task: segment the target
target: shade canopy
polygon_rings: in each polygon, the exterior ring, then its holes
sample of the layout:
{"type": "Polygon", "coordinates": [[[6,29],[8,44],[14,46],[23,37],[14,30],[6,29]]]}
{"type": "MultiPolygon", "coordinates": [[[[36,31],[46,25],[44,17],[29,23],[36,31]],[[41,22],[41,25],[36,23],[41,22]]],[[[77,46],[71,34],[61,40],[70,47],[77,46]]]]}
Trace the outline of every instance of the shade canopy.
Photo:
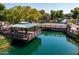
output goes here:
{"type": "Polygon", "coordinates": [[[34,23],[23,22],[19,22],[18,24],[11,25],[11,27],[20,28],[28,28],[26,29],[31,28],[35,26],[38,26],[38,24],[34,23]]]}
{"type": "Polygon", "coordinates": [[[21,21],[23,22],[19,22],[19,24],[28,24],[30,22],[21,21]]]}

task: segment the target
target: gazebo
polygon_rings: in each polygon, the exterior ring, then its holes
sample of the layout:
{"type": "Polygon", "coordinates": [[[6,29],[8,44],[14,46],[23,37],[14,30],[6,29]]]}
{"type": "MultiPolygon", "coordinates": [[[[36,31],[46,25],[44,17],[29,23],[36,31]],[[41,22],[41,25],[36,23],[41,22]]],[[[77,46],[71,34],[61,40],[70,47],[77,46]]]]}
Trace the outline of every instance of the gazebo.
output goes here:
{"type": "Polygon", "coordinates": [[[20,22],[17,24],[15,24],[11,26],[11,38],[13,39],[22,40],[26,40],[30,41],[31,40],[37,36],[41,33],[41,30],[38,24],[34,23],[24,22],[20,22]]]}

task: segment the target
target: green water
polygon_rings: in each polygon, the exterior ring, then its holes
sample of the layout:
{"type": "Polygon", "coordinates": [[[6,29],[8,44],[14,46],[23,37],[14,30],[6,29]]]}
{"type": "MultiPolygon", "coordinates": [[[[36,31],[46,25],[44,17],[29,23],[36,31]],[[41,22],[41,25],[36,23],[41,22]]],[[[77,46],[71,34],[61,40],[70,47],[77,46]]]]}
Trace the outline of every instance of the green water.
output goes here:
{"type": "Polygon", "coordinates": [[[60,32],[45,31],[43,31],[39,36],[34,39],[32,39],[34,40],[26,44],[23,40],[23,43],[22,41],[18,42],[20,41],[16,41],[12,42],[11,47],[8,49],[1,51],[0,54],[3,55],[1,54],[8,55],[73,55],[78,54],[78,47],[74,42],[74,41],[70,39],[72,38],[67,37],[64,33],[60,32]]]}

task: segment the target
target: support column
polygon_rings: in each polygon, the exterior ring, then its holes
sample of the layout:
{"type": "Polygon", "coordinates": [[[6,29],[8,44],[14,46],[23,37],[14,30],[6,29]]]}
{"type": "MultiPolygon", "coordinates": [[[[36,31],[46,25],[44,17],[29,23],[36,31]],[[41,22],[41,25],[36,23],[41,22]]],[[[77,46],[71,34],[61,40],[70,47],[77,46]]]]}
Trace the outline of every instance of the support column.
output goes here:
{"type": "Polygon", "coordinates": [[[13,35],[12,32],[13,30],[11,26],[11,33],[10,31],[11,39],[13,39],[13,35]]]}
{"type": "Polygon", "coordinates": [[[25,35],[27,35],[27,38],[29,41],[29,34],[28,36],[27,33],[28,29],[25,29],[25,35]]]}

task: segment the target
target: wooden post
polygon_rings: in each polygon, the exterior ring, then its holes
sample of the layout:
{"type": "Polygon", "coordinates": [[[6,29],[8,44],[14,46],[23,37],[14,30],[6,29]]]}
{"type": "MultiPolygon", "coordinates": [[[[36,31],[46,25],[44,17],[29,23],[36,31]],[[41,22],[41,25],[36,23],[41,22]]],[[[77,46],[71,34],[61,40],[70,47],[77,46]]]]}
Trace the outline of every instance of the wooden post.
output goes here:
{"type": "Polygon", "coordinates": [[[50,27],[51,29],[51,25],[50,23],[50,27]]]}
{"type": "Polygon", "coordinates": [[[34,32],[34,37],[35,35],[35,27],[33,28],[34,32]]]}
{"type": "Polygon", "coordinates": [[[13,30],[11,26],[11,33],[10,31],[11,39],[13,39],[13,35],[12,32],[13,30]]]}
{"type": "Polygon", "coordinates": [[[29,35],[27,33],[27,29],[25,29],[25,35],[27,35],[27,39],[29,40],[29,35]]]}

